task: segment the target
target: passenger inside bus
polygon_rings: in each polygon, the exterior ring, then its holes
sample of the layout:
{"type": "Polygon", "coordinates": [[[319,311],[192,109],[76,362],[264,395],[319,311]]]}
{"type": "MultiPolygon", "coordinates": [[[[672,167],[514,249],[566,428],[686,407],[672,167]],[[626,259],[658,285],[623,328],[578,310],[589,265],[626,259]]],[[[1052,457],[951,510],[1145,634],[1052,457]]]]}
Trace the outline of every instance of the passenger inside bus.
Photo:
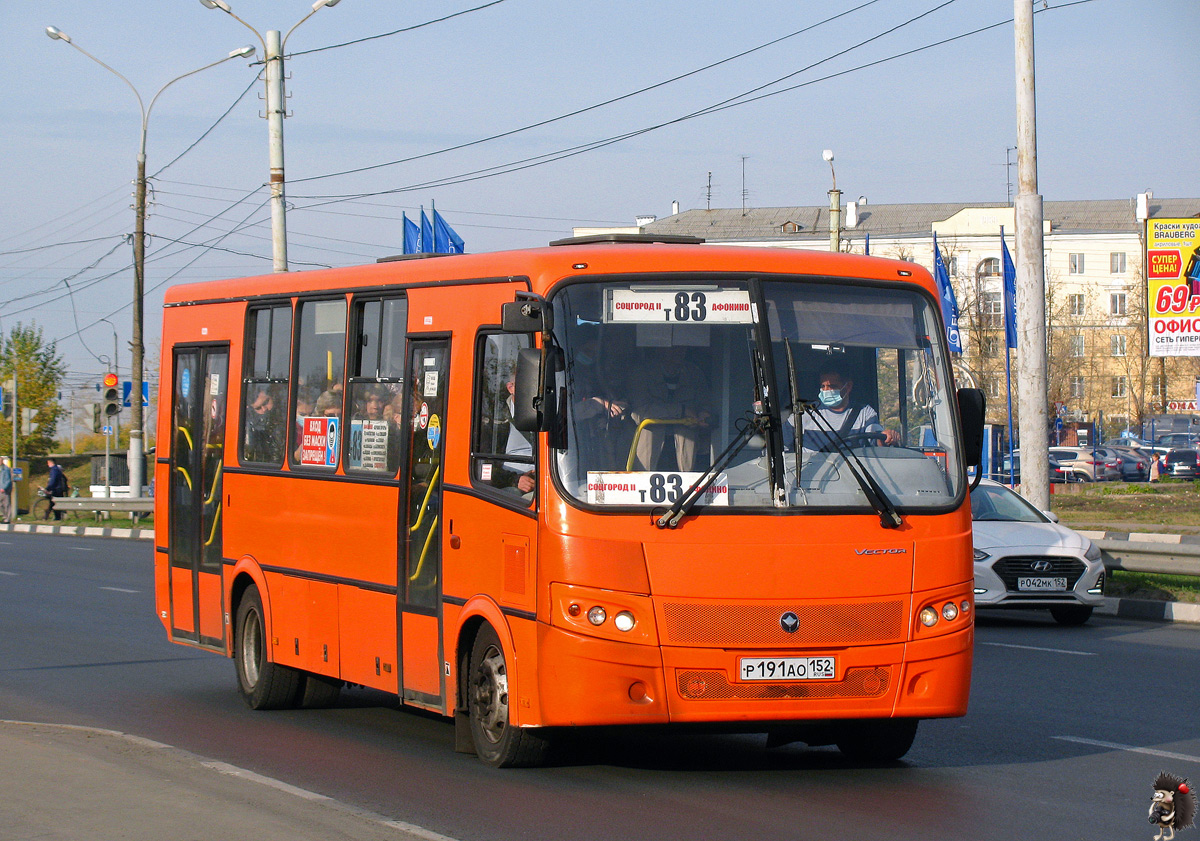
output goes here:
{"type": "Polygon", "coordinates": [[[668,440],[674,441],[674,469],[686,472],[697,468],[696,451],[698,442],[712,415],[706,408],[712,400],[702,369],[688,359],[688,347],[673,345],[668,347],[644,349],[642,364],[638,366],[640,376],[631,401],[631,416],[638,424],[635,467],[642,470],[669,469],[670,465],[663,466],[663,449],[668,440]]]}

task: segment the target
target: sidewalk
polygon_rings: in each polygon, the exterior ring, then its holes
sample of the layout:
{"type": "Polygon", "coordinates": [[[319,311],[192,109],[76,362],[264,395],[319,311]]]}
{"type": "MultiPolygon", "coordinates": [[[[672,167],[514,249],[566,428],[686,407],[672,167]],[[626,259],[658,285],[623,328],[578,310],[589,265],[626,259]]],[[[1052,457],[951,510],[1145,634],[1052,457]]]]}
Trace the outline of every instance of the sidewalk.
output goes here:
{"type": "Polygon", "coordinates": [[[345,805],[326,797],[151,741],[111,731],[66,726],[0,721],[0,775],[6,782],[0,804],[0,831],[6,839],[161,841],[165,838],[225,840],[252,837],[260,841],[453,841],[441,835],[345,805]]]}
{"type": "Polygon", "coordinates": [[[85,537],[105,537],[152,540],[154,536],[154,528],[130,528],[87,525],[73,523],[66,525],[61,525],[54,521],[43,523],[26,523],[8,524],[0,523],[0,533],[56,534],[85,537]]]}

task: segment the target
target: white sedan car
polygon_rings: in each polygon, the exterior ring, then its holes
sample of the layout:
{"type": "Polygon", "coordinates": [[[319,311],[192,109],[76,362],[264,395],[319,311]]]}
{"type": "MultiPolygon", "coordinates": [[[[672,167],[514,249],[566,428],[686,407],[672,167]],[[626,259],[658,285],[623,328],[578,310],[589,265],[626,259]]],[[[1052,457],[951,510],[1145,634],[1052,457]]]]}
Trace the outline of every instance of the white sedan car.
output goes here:
{"type": "Polygon", "coordinates": [[[1102,604],[1105,575],[1100,549],[1087,538],[1059,524],[1005,486],[985,479],[972,493],[975,599],[977,607],[1048,608],[1057,623],[1077,626],[1087,621],[1096,606],[1102,604]]]}

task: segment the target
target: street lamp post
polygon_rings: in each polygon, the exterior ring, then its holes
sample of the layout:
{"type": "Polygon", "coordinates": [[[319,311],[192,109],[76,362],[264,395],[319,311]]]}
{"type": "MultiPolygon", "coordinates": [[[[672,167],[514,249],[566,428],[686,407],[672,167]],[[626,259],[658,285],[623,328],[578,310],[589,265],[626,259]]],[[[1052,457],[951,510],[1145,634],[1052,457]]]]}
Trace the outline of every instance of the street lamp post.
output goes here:
{"type": "Polygon", "coordinates": [[[135,187],[134,278],[132,322],[131,405],[130,439],[128,454],[129,487],[131,497],[140,498],[145,475],[142,394],[144,369],[143,316],[145,249],[146,181],[146,150],[148,121],[150,113],[159,95],[176,82],[234,58],[251,56],[255,51],[254,46],[247,46],[231,51],[226,57],[172,79],[160,88],[146,105],[136,87],[123,75],[73,42],[69,35],[50,25],[45,31],[50,38],[63,41],[119,78],[133,91],[141,112],[141,127],[135,187]]]}
{"type": "Polygon", "coordinates": [[[223,11],[255,34],[264,48],[266,94],[265,98],[269,140],[269,184],[271,200],[273,271],[288,272],[287,250],[283,128],[285,110],[283,47],[291,33],[320,9],[337,5],[340,0],[316,0],[310,11],[281,38],[279,30],[268,30],[264,35],[234,13],[226,0],[199,0],[207,8],[223,11]]]}
{"type": "Polygon", "coordinates": [[[841,206],[840,201],[841,193],[836,186],[836,175],[833,164],[834,155],[832,150],[826,149],[822,154],[823,159],[831,166],[832,188],[829,192],[830,202],[829,208],[830,214],[830,251],[837,254],[840,250],[841,206]]]}

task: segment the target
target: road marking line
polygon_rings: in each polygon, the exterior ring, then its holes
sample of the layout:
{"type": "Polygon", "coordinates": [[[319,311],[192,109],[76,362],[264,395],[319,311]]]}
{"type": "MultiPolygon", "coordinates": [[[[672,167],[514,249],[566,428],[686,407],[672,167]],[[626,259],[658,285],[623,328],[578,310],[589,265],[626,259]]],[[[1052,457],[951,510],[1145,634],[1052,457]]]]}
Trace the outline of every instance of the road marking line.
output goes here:
{"type": "Polygon", "coordinates": [[[1053,648],[1012,644],[999,643],[993,642],[981,642],[980,645],[1039,651],[1084,656],[1097,656],[1097,652],[1091,652],[1053,648]]]}
{"type": "Polygon", "coordinates": [[[89,552],[96,551],[94,548],[86,547],[68,547],[74,551],[85,551],[89,552]]]}
{"type": "Polygon", "coordinates": [[[1053,736],[1052,738],[1064,741],[1130,752],[1141,753],[1165,758],[1191,762],[1200,763],[1200,756],[1191,755],[1159,750],[1079,737],[1065,736],[1053,736]]]}
{"type": "Polygon", "coordinates": [[[18,573],[7,571],[0,571],[0,575],[14,576],[14,577],[18,576],[18,573]]]}
{"type": "Polygon", "coordinates": [[[98,589],[126,593],[131,594],[135,594],[141,592],[138,590],[121,588],[104,586],[98,589]]]}

